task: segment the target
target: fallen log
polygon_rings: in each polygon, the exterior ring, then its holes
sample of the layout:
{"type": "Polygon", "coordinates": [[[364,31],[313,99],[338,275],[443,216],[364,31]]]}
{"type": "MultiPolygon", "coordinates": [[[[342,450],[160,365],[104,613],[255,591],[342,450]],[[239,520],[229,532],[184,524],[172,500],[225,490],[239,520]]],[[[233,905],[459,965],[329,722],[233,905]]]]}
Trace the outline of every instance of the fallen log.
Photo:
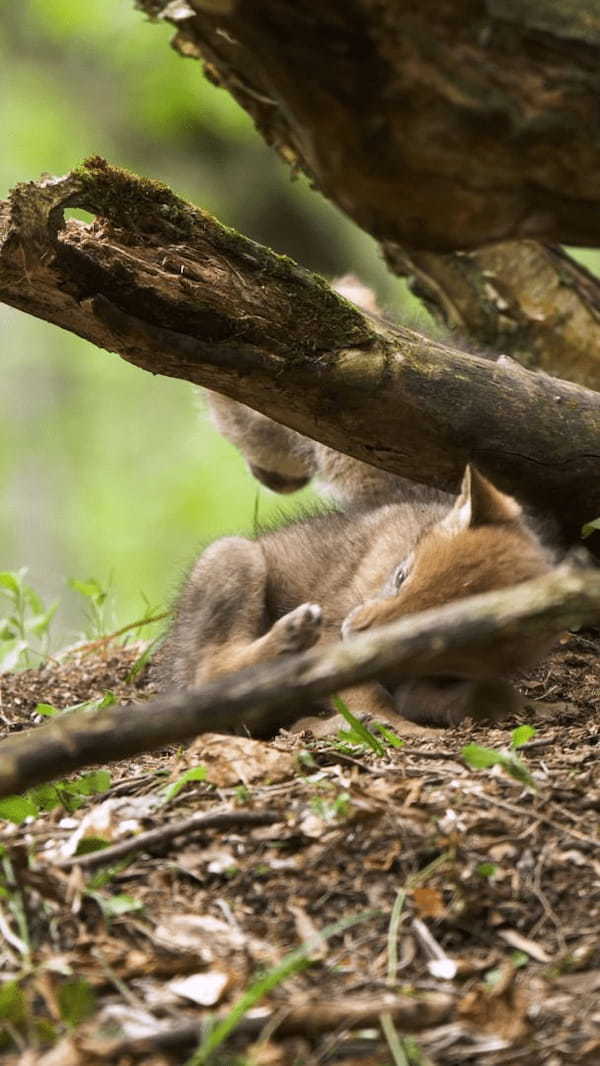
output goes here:
{"type": "Polygon", "coordinates": [[[214,218],[178,199],[167,187],[125,173],[96,158],[66,177],[18,186],[0,208],[0,300],[72,331],[152,372],[186,379],[242,401],[282,423],[368,463],[440,488],[457,489],[466,461],[472,461],[501,488],[553,515],[566,540],[577,541],[582,524],[600,515],[600,396],[590,390],[525,370],[513,363],[494,363],[361,313],[310,272],[220,225],[214,218]],[[69,206],[93,211],[97,219],[89,225],[64,217],[69,206]]]}

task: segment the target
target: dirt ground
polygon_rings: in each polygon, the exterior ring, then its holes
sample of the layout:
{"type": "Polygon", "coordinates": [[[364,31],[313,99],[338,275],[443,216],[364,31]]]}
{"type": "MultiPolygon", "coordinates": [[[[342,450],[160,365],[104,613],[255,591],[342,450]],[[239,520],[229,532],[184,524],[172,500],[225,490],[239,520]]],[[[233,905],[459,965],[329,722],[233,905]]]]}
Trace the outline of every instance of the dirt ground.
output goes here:
{"type": "MultiPolygon", "coordinates": [[[[521,683],[526,708],[500,729],[467,724],[378,753],[347,741],[282,734],[269,743],[211,735],[182,750],[169,750],[109,766],[112,782],[73,811],[66,803],[18,824],[1,821],[4,850],[0,885],[1,963],[6,986],[0,993],[1,1062],[40,1066],[210,1063],[222,1066],[381,1066],[447,1064],[555,1066],[600,1064],[600,771],[600,636],[587,632],[566,635],[554,655],[521,683]],[[460,753],[468,743],[505,751],[517,724],[533,724],[538,732],[519,752],[534,788],[499,767],[472,769],[460,753]],[[211,1018],[223,1018],[250,988],[231,1035],[210,1058],[205,1040],[211,1018]],[[205,780],[190,780],[170,799],[165,789],[199,764],[206,768],[205,780]],[[229,811],[224,825],[199,826],[197,816],[229,811]],[[111,848],[124,840],[126,855],[90,851],[101,840],[111,848]],[[260,998],[256,976],[268,974],[274,987],[260,998]],[[301,962],[286,957],[305,943],[301,962]]],[[[0,723],[5,734],[35,725],[34,707],[41,702],[62,708],[112,692],[124,704],[152,694],[143,678],[125,680],[138,651],[111,646],[0,679],[0,723]]]]}

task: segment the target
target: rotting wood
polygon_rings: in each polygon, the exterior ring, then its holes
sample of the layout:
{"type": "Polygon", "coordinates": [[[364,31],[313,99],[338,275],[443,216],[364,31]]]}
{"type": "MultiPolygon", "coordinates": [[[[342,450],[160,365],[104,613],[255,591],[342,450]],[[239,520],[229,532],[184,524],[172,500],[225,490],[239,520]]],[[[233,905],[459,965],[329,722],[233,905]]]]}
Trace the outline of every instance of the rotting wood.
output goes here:
{"type": "Polygon", "coordinates": [[[72,331],[150,371],[190,380],[247,403],[278,421],[371,464],[446,489],[456,489],[467,461],[472,461],[500,487],[554,516],[566,539],[578,540],[581,524],[600,515],[600,397],[591,391],[514,366],[475,357],[409,330],[373,319],[339,297],[320,278],[219,224],[214,218],[178,199],[168,188],[108,166],[95,158],[67,177],[18,186],[0,210],[0,300],[72,331]],[[65,209],[82,206],[98,216],[91,225],[63,218],[65,209]]]}
{"type": "Polygon", "coordinates": [[[526,368],[535,369],[600,390],[600,282],[588,270],[559,248],[543,245],[531,240],[498,242],[475,250],[443,254],[405,249],[384,241],[383,250],[391,269],[398,274],[408,276],[411,289],[425,304],[434,317],[473,344],[495,352],[508,354],[526,368]]]}
{"type": "Polygon", "coordinates": [[[134,707],[111,707],[95,712],[79,711],[55,718],[42,727],[13,735],[0,744],[0,796],[8,795],[86,766],[120,760],[207,732],[229,732],[244,728],[257,735],[269,733],[301,716],[308,701],[380,676],[392,667],[396,676],[412,676],[446,672],[458,649],[480,650],[504,637],[537,633],[557,634],[569,626],[597,622],[600,617],[600,572],[563,565],[544,577],[509,588],[466,599],[415,615],[347,642],[271,662],[218,679],[197,690],[134,707]]]}

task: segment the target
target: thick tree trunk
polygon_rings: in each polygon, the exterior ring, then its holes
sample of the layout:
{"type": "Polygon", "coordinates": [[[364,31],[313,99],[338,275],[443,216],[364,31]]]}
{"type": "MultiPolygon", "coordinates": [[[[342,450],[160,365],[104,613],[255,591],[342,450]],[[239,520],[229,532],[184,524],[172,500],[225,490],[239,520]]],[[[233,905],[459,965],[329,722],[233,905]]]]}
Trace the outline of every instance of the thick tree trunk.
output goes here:
{"type": "Polygon", "coordinates": [[[204,59],[210,77],[229,90],[254,119],[262,135],[288,162],[303,169],[325,194],[374,236],[417,248],[446,251],[521,237],[589,246],[600,244],[600,139],[598,70],[600,66],[600,2],[575,3],[571,0],[425,0],[417,4],[388,0],[201,0],[171,5],[160,0],[137,0],[140,8],[177,26],[176,46],[185,55],[204,59]]]}
{"type": "Polygon", "coordinates": [[[182,202],[166,188],[93,160],[69,177],[20,186],[0,209],[0,299],[70,330],[148,370],[177,377],[220,391],[311,437],[378,467],[442,488],[457,489],[466,461],[472,461],[502,488],[553,514],[568,539],[577,540],[581,524],[600,515],[600,396],[588,390],[510,365],[489,362],[369,317],[331,291],[323,281],[283,258],[221,226],[216,220],[182,202]],[[62,218],[67,205],[85,208],[99,216],[91,226],[62,218]]]}
{"type": "Polygon", "coordinates": [[[228,90],[253,118],[260,133],[292,167],[302,169],[319,190],[380,242],[393,270],[415,273],[417,290],[438,313],[474,342],[511,355],[521,362],[596,388],[600,385],[600,285],[563,254],[530,239],[593,246],[600,245],[600,93],[597,74],[600,64],[600,1],[579,5],[570,0],[426,0],[418,5],[389,0],[323,0],[316,5],[308,0],[190,0],[184,4],[165,4],[163,0],[137,0],[145,12],[171,21],[178,28],[174,44],[183,55],[203,60],[208,77],[228,90]],[[468,249],[469,256],[447,254],[468,249]]]}

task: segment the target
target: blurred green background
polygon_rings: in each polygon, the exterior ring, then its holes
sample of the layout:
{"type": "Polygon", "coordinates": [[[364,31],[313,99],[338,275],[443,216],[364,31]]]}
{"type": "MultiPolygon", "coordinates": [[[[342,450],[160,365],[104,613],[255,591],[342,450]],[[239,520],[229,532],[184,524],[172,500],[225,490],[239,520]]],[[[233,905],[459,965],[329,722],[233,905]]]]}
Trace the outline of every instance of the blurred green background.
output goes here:
{"type": "MultiPolygon", "coordinates": [[[[256,505],[261,519],[278,510],[292,510],[307,499],[307,492],[291,499],[272,495],[252,481],[239,455],[212,430],[193,386],[145,373],[55,327],[0,305],[2,367],[0,461],[3,495],[0,529],[0,571],[28,566],[28,580],[45,599],[60,598],[61,606],[53,625],[53,646],[61,646],[83,629],[82,600],[67,586],[68,577],[94,578],[111,588],[106,623],[111,629],[144,615],[147,601],[159,608],[173,593],[184,570],[203,543],[224,532],[252,530],[256,505]]],[[[387,274],[373,242],[301,180],[291,181],[289,171],[261,141],[248,117],[226,93],[210,85],[197,62],[180,58],[169,46],[172,27],[147,21],[130,0],[105,0],[84,5],[77,0],[29,0],[3,5],[0,26],[0,198],[17,182],[66,172],[89,154],[99,153],[115,163],[168,183],[174,190],[236,228],[330,277],[353,269],[375,286],[385,306],[398,307],[405,297],[405,285],[387,274]]]]}
{"type": "MultiPolygon", "coordinates": [[[[47,599],[61,598],[61,607],[54,624],[54,647],[73,639],[83,627],[82,606],[66,579],[93,577],[112,590],[105,624],[111,629],[143,615],[147,602],[160,608],[172,594],[184,570],[203,543],[224,532],[252,530],[256,505],[262,520],[277,510],[296,508],[308,495],[287,499],[271,495],[252,481],[237,453],[212,431],[191,385],[149,375],[59,329],[0,305],[2,364],[0,463],[3,493],[0,529],[0,571],[28,566],[30,583],[47,599]]],[[[138,173],[160,179],[225,222],[329,277],[352,270],[376,288],[383,307],[401,311],[409,303],[405,284],[387,274],[373,242],[301,180],[291,181],[289,171],[263,143],[246,115],[229,96],[204,79],[199,63],[181,58],[168,47],[172,29],[164,23],[149,23],[130,0],[28,0],[3,5],[0,26],[0,198],[18,181],[65,172],[93,152],[138,173]]],[[[599,262],[595,253],[586,260],[593,269],[599,262]]]]}

